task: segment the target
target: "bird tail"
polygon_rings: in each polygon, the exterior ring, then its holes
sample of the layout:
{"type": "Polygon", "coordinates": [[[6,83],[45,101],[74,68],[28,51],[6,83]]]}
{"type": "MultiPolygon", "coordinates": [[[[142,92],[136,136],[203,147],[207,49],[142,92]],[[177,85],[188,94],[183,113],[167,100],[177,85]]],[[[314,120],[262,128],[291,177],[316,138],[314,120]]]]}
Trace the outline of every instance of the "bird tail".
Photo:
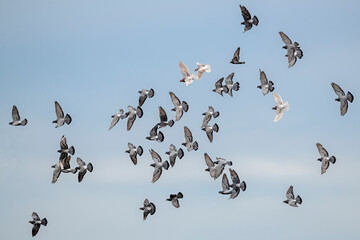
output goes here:
{"type": "Polygon", "coordinates": [[[156,212],[156,208],[154,204],[152,203],[150,203],[150,204],[152,211],[149,213],[152,215],[156,212]]]}
{"type": "Polygon", "coordinates": [[[72,121],[72,119],[70,115],[68,114],[67,113],[64,120],[67,125],[69,125],[72,121]]]}
{"type": "Polygon", "coordinates": [[[296,198],[296,203],[298,204],[302,204],[302,200],[300,196],[298,194],[296,198]]]}
{"type": "Polygon", "coordinates": [[[198,149],[198,144],[196,140],[193,144],[193,147],[196,152],[198,149]]]}
{"type": "Polygon", "coordinates": [[[188,108],[188,104],[184,101],[182,103],[182,107],[185,112],[187,112],[189,107],[188,108]]]}
{"type": "Polygon", "coordinates": [[[75,149],[72,145],[68,150],[69,150],[69,154],[74,155],[75,151],[75,149]]]}
{"type": "Polygon", "coordinates": [[[143,115],[143,111],[142,108],[138,106],[136,110],[136,114],[140,119],[143,115]]]}
{"type": "Polygon", "coordinates": [[[240,86],[239,82],[236,82],[233,86],[233,90],[236,91],[238,91],[240,87],[240,86]]]}
{"type": "Polygon", "coordinates": [[[93,170],[93,165],[90,163],[88,163],[87,166],[87,170],[90,172],[94,171],[93,170]]]}
{"type": "Polygon", "coordinates": [[[253,23],[256,27],[258,25],[259,21],[257,17],[255,15],[252,20],[253,20],[253,23]]]}
{"type": "Polygon", "coordinates": [[[217,124],[215,123],[212,128],[214,130],[212,131],[218,132],[219,130],[219,128],[217,124]]]}
{"type": "Polygon", "coordinates": [[[183,195],[180,191],[177,195],[177,198],[183,198],[183,195]]]}
{"type": "Polygon", "coordinates": [[[242,181],[240,185],[240,189],[243,191],[245,191],[247,186],[246,185],[245,181],[242,181]]]}
{"type": "Polygon", "coordinates": [[[174,120],[170,120],[168,123],[169,127],[172,127],[174,124],[174,120]]]}
{"type": "Polygon", "coordinates": [[[211,71],[211,66],[208,64],[206,64],[205,72],[206,71],[208,73],[212,72],[211,71]]]}
{"type": "Polygon", "coordinates": [[[41,220],[41,224],[45,226],[48,224],[46,223],[48,223],[46,218],[44,218],[41,220]]]}
{"type": "Polygon", "coordinates": [[[289,111],[289,103],[287,102],[285,102],[284,106],[285,106],[284,110],[289,111]]]}
{"type": "Polygon", "coordinates": [[[329,159],[330,162],[334,164],[336,162],[336,158],[333,156],[332,155],[329,159]]]}
{"type": "Polygon", "coordinates": [[[151,98],[154,96],[154,90],[151,88],[148,93],[148,97],[151,98]]]}
{"type": "Polygon", "coordinates": [[[163,163],[163,166],[167,171],[170,165],[168,161],[166,161],[163,163]]]}
{"type": "Polygon", "coordinates": [[[165,141],[164,140],[164,134],[160,131],[159,130],[158,136],[158,140],[161,142],[165,141]]]}
{"type": "Polygon", "coordinates": [[[184,155],[184,151],[181,149],[183,148],[179,148],[178,152],[177,156],[178,154],[179,159],[181,159],[184,155]]]}
{"type": "Polygon", "coordinates": [[[140,157],[143,153],[143,148],[140,146],[138,146],[137,149],[137,153],[140,157]]]}
{"type": "Polygon", "coordinates": [[[213,113],[213,117],[216,118],[221,114],[217,111],[213,113]]]}
{"type": "Polygon", "coordinates": [[[21,121],[21,125],[24,126],[26,125],[28,121],[26,120],[28,119],[25,119],[21,121]]]}
{"type": "Polygon", "coordinates": [[[354,98],[352,94],[349,92],[348,92],[346,96],[348,101],[350,101],[352,103],[354,98]]]}
{"type": "Polygon", "coordinates": [[[274,91],[272,90],[276,89],[272,86],[274,86],[274,83],[271,81],[269,81],[269,91],[272,92],[274,91]]]}
{"type": "Polygon", "coordinates": [[[232,164],[232,161],[227,161],[226,164],[230,166],[232,166],[233,162],[232,164]]]}

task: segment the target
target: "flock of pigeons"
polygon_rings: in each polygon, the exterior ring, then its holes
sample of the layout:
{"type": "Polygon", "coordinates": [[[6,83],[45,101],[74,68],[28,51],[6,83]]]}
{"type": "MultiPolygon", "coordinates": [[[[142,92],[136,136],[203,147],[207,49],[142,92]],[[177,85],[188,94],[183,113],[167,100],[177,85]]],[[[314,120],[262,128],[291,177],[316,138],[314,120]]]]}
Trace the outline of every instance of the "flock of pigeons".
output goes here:
{"type": "MultiPolygon", "coordinates": [[[[232,183],[230,184],[226,173],[222,174],[226,166],[232,166],[232,162],[218,156],[214,162],[207,153],[204,153],[204,157],[207,168],[204,170],[209,172],[211,178],[216,179],[222,175],[222,190],[218,193],[226,195],[230,195],[229,199],[234,199],[239,195],[240,191],[245,191],[247,187],[245,181],[241,181],[237,173],[234,169],[229,168],[229,171],[232,183]]],[[[54,166],[52,183],[55,183],[59,178],[61,173],[70,173],[74,174],[78,172],[78,182],[82,181],[86,173],[94,171],[91,163],[86,164],[81,158],[77,157],[77,167],[71,169],[70,162],[71,158],[75,153],[75,148],[68,146],[66,137],[62,136],[60,143],[59,158],[58,162],[54,166]]],[[[183,114],[187,112],[189,108],[187,102],[180,100],[173,92],[169,92],[170,97],[174,107],[171,111],[175,111],[175,120],[169,120],[165,110],[159,105],[159,113],[160,121],[154,125],[146,139],[150,141],[164,142],[165,135],[159,129],[167,127],[171,127],[182,118],[183,114]]],[[[140,118],[144,115],[141,107],[145,102],[147,98],[151,98],[156,94],[153,89],[139,91],[139,103],[137,107],[127,106],[127,113],[121,108],[117,114],[113,115],[109,130],[113,128],[120,120],[127,118],[127,131],[131,129],[137,117],[140,118]]],[[[150,166],[154,168],[152,179],[152,183],[158,181],[162,174],[163,169],[168,170],[170,166],[175,167],[176,158],[181,159],[184,157],[184,150],[170,143],[169,151],[164,154],[169,155],[169,161],[163,161],[159,154],[155,150],[151,149],[149,151],[154,162],[150,166]]],[[[292,42],[288,36],[283,32],[279,32],[281,38],[285,45],[283,48],[287,50],[288,68],[293,67],[298,59],[303,58],[303,53],[298,42],[292,42]]],[[[197,63],[198,66],[192,74],[184,63],[180,62],[179,65],[183,77],[179,82],[184,82],[186,86],[192,84],[194,80],[200,80],[204,73],[210,73],[211,69],[210,65],[197,63]]],[[[219,131],[219,127],[216,123],[208,125],[212,118],[216,118],[221,114],[210,105],[208,109],[203,115],[204,117],[201,128],[206,134],[211,143],[213,140],[213,133],[219,131]]],[[[224,77],[215,82],[215,87],[212,91],[217,93],[223,96],[223,92],[233,97],[233,91],[238,91],[241,85],[237,82],[233,82],[234,72],[225,78],[225,85],[223,85],[224,77]]],[[[348,109],[348,102],[353,102],[354,96],[349,92],[345,93],[336,83],[330,83],[338,97],[335,100],[340,102],[340,112],[342,116],[345,115],[348,109]]],[[[319,143],[316,144],[321,157],[317,160],[321,162],[321,174],[325,173],[331,162],[333,165],[336,161],[335,156],[330,156],[325,148],[319,143]]],[[[69,114],[65,115],[59,103],[55,101],[55,110],[57,119],[52,122],[56,124],[56,128],[63,126],[64,124],[68,125],[73,121],[69,114]]],[[[280,121],[284,112],[289,110],[289,103],[283,101],[280,95],[273,93],[276,106],[272,109],[277,111],[274,122],[280,121]]],[[[259,22],[257,16],[251,17],[249,12],[244,6],[240,5],[240,7],[244,21],[240,24],[244,25],[244,32],[249,31],[254,25],[257,26],[259,22]]],[[[185,142],[181,144],[186,148],[188,152],[198,150],[199,146],[198,142],[194,140],[192,133],[188,127],[184,125],[184,132],[185,142]]],[[[274,83],[268,80],[264,71],[260,70],[260,85],[256,87],[261,89],[263,96],[274,91],[274,83]]],[[[125,152],[129,154],[130,158],[135,166],[137,163],[137,157],[142,155],[144,151],[142,147],[128,143],[128,148],[125,152]]],[[[302,203],[302,198],[298,195],[295,197],[292,184],[287,191],[285,203],[295,207],[302,203]]],[[[47,218],[40,219],[37,213],[33,212],[32,216],[33,220],[28,222],[33,223],[32,236],[37,234],[41,225],[47,226],[47,218]]],[[[156,205],[145,198],[143,206],[139,209],[143,211],[143,219],[145,220],[149,214],[152,215],[156,212],[156,205]]],[[[8,124],[14,126],[24,126],[28,123],[27,119],[21,120],[19,112],[16,106],[12,107],[12,117],[13,121],[8,124]]],[[[183,198],[183,193],[179,193],[170,195],[166,201],[170,201],[175,208],[180,208],[179,199],[183,198]]],[[[233,64],[246,64],[239,60],[240,46],[236,50],[230,63],[233,64]]]]}

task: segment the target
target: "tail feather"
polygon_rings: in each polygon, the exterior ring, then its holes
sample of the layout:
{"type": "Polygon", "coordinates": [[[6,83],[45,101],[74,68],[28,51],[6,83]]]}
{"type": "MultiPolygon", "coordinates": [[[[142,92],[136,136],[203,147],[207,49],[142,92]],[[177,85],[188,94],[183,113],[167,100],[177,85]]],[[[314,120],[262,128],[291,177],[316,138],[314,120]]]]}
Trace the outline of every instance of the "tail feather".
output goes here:
{"type": "Polygon", "coordinates": [[[44,218],[41,220],[41,224],[45,226],[48,224],[46,223],[48,223],[46,218],[44,218]]]}
{"type": "Polygon", "coordinates": [[[246,185],[245,181],[242,181],[240,185],[240,189],[243,191],[245,191],[247,186],[246,185]]]}
{"type": "Polygon", "coordinates": [[[219,128],[217,124],[215,123],[212,128],[215,132],[218,132],[219,130],[219,128]]]}
{"type": "Polygon", "coordinates": [[[296,198],[296,203],[301,204],[302,204],[302,200],[300,196],[298,194],[296,198]]]}
{"type": "Polygon", "coordinates": [[[69,154],[74,155],[75,151],[75,149],[72,145],[69,149],[69,154]]]}
{"type": "Polygon", "coordinates": [[[221,114],[217,111],[213,113],[213,117],[216,118],[221,114]]]}
{"type": "Polygon", "coordinates": [[[180,191],[177,195],[177,198],[183,198],[183,195],[180,191]]]}
{"type": "Polygon", "coordinates": [[[352,103],[354,98],[352,94],[349,92],[348,92],[346,96],[348,101],[350,101],[352,103]]]}
{"type": "Polygon", "coordinates": [[[136,115],[140,118],[143,116],[143,112],[142,108],[138,106],[136,111],[136,115]]]}
{"type": "Polygon", "coordinates": [[[252,20],[253,20],[253,23],[256,27],[258,25],[259,21],[257,17],[255,15],[252,20]]]}
{"type": "Polygon", "coordinates": [[[140,157],[143,153],[143,148],[140,146],[138,146],[137,149],[137,153],[140,157]]]}
{"type": "Polygon", "coordinates": [[[225,164],[229,164],[227,165],[231,166],[233,165],[232,161],[229,161],[225,164]]]}
{"type": "Polygon", "coordinates": [[[90,163],[88,163],[87,168],[88,171],[91,172],[93,171],[93,165],[90,163]]]}
{"type": "Polygon", "coordinates": [[[154,90],[151,88],[148,93],[148,97],[151,98],[154,96],[154,90]]]}
{"type": "Polygon", "coordinates": [[[335,156],[331,156],[329,159],[330,162],[334,164],[336,161],[336,160],[335,156]]]}
{"type": "Polygon", "coordinates": [[[156,208],[154,204],[151,202],[150,205],[151,206],[153,207],[151,209],[153,210],[149,213],[152,215],[156,212],[156,208]]]}
{"type": "Polygon", "coordinates": [[[28,121],[26,120],[28,119],[25,119],[21,121],[21,125],[24,126],[26,125],[28,121]]]}
{"type": "Polygon", "coordinates": [[[174,120],[170,120],[168,123],[169,127],[172,127],[174,124],[174,120]]]}
{"type": "Polygon", "coordinates": [[[236,82],[233,86],[233,90],[236,91],[238,91],[240,87],[240,86],[239,82],[236,82]]]}
{"type": "Polygon", "coordinates": [[[211,66],[208,64],[206,64],[206,69],[204,70],[208,73],[212,72],[211,71],[211,66]]]}
{"type": "Polygon", "coordinates": [[[177,155],[178,155],[179,159],[181,159],[184,155],[184,150],[183,152],[182,148],[179,148],[177,155]]]}
{"type": "Polygon", "coordinates": [[[72,119],[70,115],[68,114],[67,113],[64,120],[67,125],[69,125],[72,121],[72,119]]]}
{"type": "Polygon", "coordinates": [[[158,137],[158,141],[163,142],[164,140],[164,134],[160,131],[159,130],[158,137]]]}
{"type": "Polygon", "coordinates": [[[193,144],[193,147],[196,152],[198,149],[198,144],[196,140],[193,144]]]}
{"type": "Polygon", "coordinates": [[[170,165],[168,161],[166,161],[163,163],[163,166],[167,171],[170,165]]]}
{"type": "Polygon", "coordinates": [[[187,112],[189,107],[188,108],[188,104],[184,101],[182,103],[182,107],[185,112],[187,112]]]}

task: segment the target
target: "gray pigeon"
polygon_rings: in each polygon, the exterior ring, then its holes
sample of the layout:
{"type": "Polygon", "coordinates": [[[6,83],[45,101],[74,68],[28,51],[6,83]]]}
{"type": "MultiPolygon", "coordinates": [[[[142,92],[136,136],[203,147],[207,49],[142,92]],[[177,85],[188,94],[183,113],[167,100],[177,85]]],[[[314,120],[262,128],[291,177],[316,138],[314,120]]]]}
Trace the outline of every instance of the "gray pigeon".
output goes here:
{"type": "Polygon", "coordinates": [[[156,212],[156,208],[154,204],[147,199],[146,198],[143,204],[144,206],[139,209],[142,210],[143,210],[143,220],[147,220],[146,219],[148,215],[148,214],[152,215],[156,212]]]}
{"type": "Polygon", "coordinates": [[[92,172],[93,170],[93,165],[90,163],[87,164],[87,166],[85,162],[83,162],[78,156],[77,161],[78,164],[80,166],[75,168],[78,170],[79,170],[78,177],[78,182],[81,182],[87,171],[92,172]]]}
{"type": "Polygon", "coordinates": [[[286,194],[287,200],[283,201],[285,203],[293,207],[298,207],[297,203],[298,204],[302,204],[302,200],[300,196],[298,194],[296,198],[294,196],[293,190],[293,186],[291,185],[288,190],[286,194]]]}
{"type": "Polygon", "coordinates": [[[69,114],[66,114],[64,117],[64,113],[60,105],[56,100],[55,103],[55,110],[57,118],[57,119],[52,122],[58,124],[54,127],[57,128],[64,125],[65,122],[68,126],[71,123],[72,119],[69,114]]]}
{"type": "Polygon", "coordinates": [[[169,158],[171,166],[173,167],[175,164],[176,157],[178,157],[180,159],[184,156],[184,152],[183,152],[182,148],[177,149],[173,144],[170,144],[170,151],[166,152],[165,154],[169,155],[169,158]]]}
{"type": "Polygon", "coordinates": [[[235,64],[245,64],[245,62],[240,62],[239,60],[240,48],[239,46],[236,50],[230,63],[235,64]]]}
{"type": "Polygon", "coordinates": [[[129,153],[129,155],[134,165],[138,164],[137,163],[137,155],[141,156],[143,153],[143,148],[140,146],[139,146],[136,148],[133,144],[129,143],[128,142],[128,146],[129,150],[124,151],[127,153],[129,153]]]}
{"type": "Polygon", "coordinates": [[[349,92],[348,91],[346,95],[345,96],[345,92],[337,85],[338,84],[332,83],[331,84],[334,90],[338,97],[338,98],[335,99],[335,101],[339,101],[340,103],[340,111],[342,116],[343,116],[347,113],[348,107],[348,100],[351,104],[352,103],[354,99],[353,95],[349,92]]]}
{"type": "Polygon", "coordinates": [[[68,147],[66,137],[63,135],[60,142],[60,150],[59,150],[56,152],[63,153],[67,153],[73,155],[74,155],[75,151],[75,149],[72,145],[70,148],[68,147]]]}
{"type": "Polygon", "coordinates": [[[230,74],[225,80],[226,85],[228,89],[228,93],[231,97],[233,96],[232,91],[232,90],[237,91],[239,90],[240,86],[239,82],[233,83],[234,72],[230,74]]]}
{"type": "Polygon", "coordinates": [[[216,118],[218,117],[220,113],[217,111],[215,112],[214,108],[211,106],[209,106],[208,109],[209,110],[201,115],[204,115],[205,116],[202,124],[202,127],[206,126],[208,124],[212,117],[216,118]]]}
{"type": "Polygon", "coordinates": [[[230,199],[233,199],[237,197],[240,192],[240,190],[245,191],[247,186],[246,187],[246,183],[243,181],[241,182],[239,177],[235,170],[231,169],[229,169],[230,175],[232,180],[232,184],[230,185],[233,189],[232,188],[232,192],[230,196],[230,199]]]}
{"type": "Polygon", "coordinates": [[[191,132],[185,125],[184,127],[185,143],[182,143],[183,146],[187,146],[186,147],[188,151],[195,150],[196,152],[198,148],[198,144],[197,141],[193,141],[193,137],[191,132]]]}
{"type": "Polygon", "coordinates": [[[224,79],[225,78],[223,78],[219,79],[216,83],[215,81],[215,89],[212,90],[212,91],[217,93],[221,95],[222,96],[223,96],[223,92],[228,93],[229,90],[227,86],[226,85],[222,85],[222,83],[224,79]]]}
{"type": "Polygon", "coordinates": [[[336,161],[336,158],[333,156],[329,157],[329,155],[326,149],[319,143],[316,144],[316,145],[321,156],[322,157],[317,160],[321,162],[322,162],[321,169],[321,174],[324,174],[328,168],[330,164],[330,161],[333,165],[336,161]]]}
{"type": "Polygon", "coordinates": [[[223,190],[218,192],[221,194],[228,195],[228,194],[232,194],[233,190],[232,192],[232,189],[230,189],[230,185],[226,174],[224,172],[222,180],[222,188],[223,190]]]}
{"type": "Polygon", "coordinates": [[[165,200],[167,201],[171,201],[173,206],[176,208],[179,208],[180,207],[178,199],[183,198],[183,194],[180,192],[177,194],[171,194],[169,198],[165,200]]]}
{"type": "Polygon", "coordinates": [[[58,179],[61,173],[71,173],[75,174],[76,173],[78,169],[77,168],[71,169],[70,164],[71,156],[66,153],[61,153],[60,157],[59,158],[59,162],[51,167],[54,168],[52,182],[50,182],[54,184],[58,179]]]}
{"type": "Polygon", "coordinates": [[[159,113],[160,119],[160,123],[158,123],[159,128],[165,127],[167,126],[172,127],[174,124],[174,120],[172,120],[168,121],[168,118],[166,113],[164,109],[160,106],[159,107],[159,113]]]}
{"type": "Polygon", "coordinates": [[[158,153],[151,149],[150,152],[151,155],[154,162],[154,163],[149,166],[155,167],[154,168],[153,176],[152,181],[152,183],[155,183],[160,177],[162,173],[162,168],[165,168],[166,170],[169,168],[169,164],[168,161],[162,162],[161,158],[158,153]]]}
{"type": "Polygon", "coordinates": [[[205,131],[210,142],[214,141],[213,140],[213,133],[214,131],[217,132],[219,131],[219,128],[217,124],[216,123],[212,126],[208,125],[202,126],[202,130],[205,131]]]}
{"type": "Polygon", "coordinates": [[[208,171],[211,177],[215,180],[221,175],[225,167],[225,165],[215,165],[211,158],[210,157],[207,153],[204,153],[205,162],[208,168],[205,169],[205,171],[208,171]]]}
{"type": "Polygon", "coordinates": [[[174,105],[174,108],[171,110],[176,112],[176,121],[179,121],[181,118],[183,114],[183,110],[185,112],[187,112],[189,107],[187,103],[184,101],[181,102],[173,92],[169,92],[171,99],[174,105]]]}
{"type": "Polygon", "coordinates": [[[289,68],[295,65],[297,58],[301,59],[303,57],[303,53],[301,49],[300,50],[300,45],[296,42],[293,43],[289,37],[284,33],[283,32],[279,32],[280,35],[282,40],[285,44],[286,45],[282,47],[287,50],[287,54],[284,56],[288,58],[289,68]]]}
{"type": "Polygon", "coordinates": [[[274,83],[272,81],[268,81],[268,80],[264,71],[261,71],[259,68],[260,76],[260,81],[261,85],[257,86],[257,88],[261,89],[264,96],[270,92],[274,92],[272,91],[276,88],[272,87],[274,86],[274,83]]]}
{"type": "Polygon", "coordinates": [[[164,140],[164,135],[160,130],[158,133],[158,124],[157,124],[150,130],[149,135],[151,135],[145,138],[151,141],[163,142],[164,140]]]}
{"type": "Polygon", "coordinates": [[[132,127],[133,125],[137,115],[140,119],[143,115],[143,110],[139,107],[136,108],[136,109],[131,106],[129,106],[127,107],[128,111],[127,116],[128,114],[127,128],[128,132],[132,127]]]}
{"type": "Polygon", "coordinates": [[[242,15],[245,21],[240,24],[245,25],[244,29],[244,33],[245,32],[251,29],[253,25],[257,26],[259,22],[258,18],[255,15],[252,19],[249,12],[244,6],[240,5],[239,4],[241,11],[242,15]]]}
{"type": "Polygon", "coordinates": [[[14,105],[12,109],[12,117],[13,121],[9,123],[9,125],[16,126],[25,126],[27,123],[27,119],[21,120],[17,107],[14,105]]]}
{"type": "Polygon", "coordinates": [[[109,130],[115,126],[121,118],[122,119],[127,118],[129,113],[130,112],[128,112],[124,114],[124,110],[122,108],[121,110],[120,108],[119,113],[116,114],[111,116],[112,118],[112,120],[109,130]]]}
{"type": "Polygon", "coordinates": [[[28,222],[33,225],[32,232],[32,237],[36,236],[39,230],[41,225],[46,226],[47,224],[48,223],[46,218],[40,219],[40,218],[36,212],[33,212],[32,215],[32,219],[34,219],[28,222]]]}
{"type": "Polygon", "coordinates": [[[144,103],[147,98],[152,98],[154,95],[154,90],[151,88],[150,90],[142,89],[143,90],[139,91],[140,95],[139,100],[139,107],[141,107],[144,103]]]}

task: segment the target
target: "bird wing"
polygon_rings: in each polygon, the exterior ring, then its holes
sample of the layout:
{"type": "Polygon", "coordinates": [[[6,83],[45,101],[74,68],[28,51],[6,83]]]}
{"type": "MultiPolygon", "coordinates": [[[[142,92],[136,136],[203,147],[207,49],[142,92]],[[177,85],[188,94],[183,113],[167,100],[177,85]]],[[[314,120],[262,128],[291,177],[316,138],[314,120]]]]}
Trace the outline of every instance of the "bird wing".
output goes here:
{"type": "Polygon", "coordinates": [[[251,16],[249,12],[246,8],[247,7],[245,7],[241,5],[240,6],[242,14],[243,17],[245,21],[248,20],[252,19],[251,18],[251,16]]]}
{"type": "Polygon", "coordinates": [[[55,110],[57,118],[57,119],[64,118],[64,114],[62,109],[60,105],[56,100],[55,103],[55,110]]]}
{"type": "Polygon", "coordinates": [[[225,80],[226,85],[230,88],[229,85],[230,87],[233,83],[233,80],[232,80],[234,76],[234,72],[230,74],[225,80]]]}
{"type": "Polygon", "coordinates": [[[183,110],[179,108],[176,108],[176,121],[179,121],[183,115],[183,110]]]}
{"type": "Polygon", "coordinates": [[[77,158],[77,162],[80,167],[83,166],[87,165],[86,164],[83,160],[82,162],[82,159],[78,157],[77,158]]]}
{"type": "Polygon", "coordinates": [[[206,126],[209,122],[211,120],[212,116],[211,114],[206,113],[204,118],[203,121],[202,126],[206,126]]]}
{"type": "Polygon", "coordinates": [[[222,173],[225,167],[225,165],[217,165],[215,168],[215,174],[214,178],[217,179],[222,173]]]}
{"type": "Polygon", "coordinates": [[[210,127],[206,127],[206,133],[209,140],[211,143],[213,140],[213,131],[210,127]]]}
{"type": "Polygon", "coordinates": [[[274,121],[275,122],[279,121],[282,117],[283,113],[283,110],[281,109],[277,109],[276,111],[276,115],[274,121]]]}
{"type": "Polygon", "coordinates": [[[205,159],[206,165],[210,168],[214,167],[214,163],[211,159],[209,155],[206,153],[204,153],[204,157],[205,159]]]}
{"type": "Polygon", "coordinates": [[[81,169],[78,174],[78,182],[80,182],[84,179],[83,178],[85,175],[87,171],[85,169],[81,169]]]}
{"type": "Polygon", "coordinates": [[[341,115],[343,116],[345,115],[348,109],[348,101],[346,100],[342,100],[340,101],[340,105],[341,115]]]}
{"type": "Polygon", "coordinates": [[[68,149],[67,141],[65,136],[63,135],[60,142],[60,148],[63,149],[68,149]]]}
{"type": "Polygon", "coordinates": [[[162,173],[162,168],[154,168],[153,176],[152,181],[152,183],[155,183],[160,177],[162,173]]]}
{"type": "Polygon", "coordinates": [[[321,174],[324,174],[328,168],[329,166],[329,161],[327,160],[322,160],[321,170],[321,174]]]}
{"type": "Polygon", "coordinates": [[[191,75],[189,70],[186,65],[182,62],[179,62],[180,70],[182,74],[184,77],[185,78],[190,76],[191,75]]]}
{"type": "Polygon", "coordinates": [[[283,32],[279,32],[280,35],[283,42],[287,45],[293,44],[292,43],[292,42],[288,36],[284,33],[283,32]]]}
{"type": "Polygon", "coordinates": [[[229,183],[228,179],[226,174],[223,174],[222,182],[222,186],[223,190],[224,191],[228,190],[230,186],[229,183]]]}
{"type": "Polygon", "coordinates": [[[159,107],[159,111],[160,121],[163,122],[167,122],[167,119],[168,121],[167,115],[164,109],[160,106],[159,107]]]}
{"type": "Polygon", "coordinates": [[[40,218],[36,212],[33,212],[32,215],[33,220],[36,221],[40,220],[40,218]]]}
{"type": "Polygon", "coordinates": [[[150,205],[150,203],[148,199],[145,199],[143,204],[144,206],[145,207],[151,206],[150,205]]]}
{"type": "Polygon", "coordinates": [[[33,237],[36,236],[36,235],[38,232],[40,228],[40,224],[34,224],[32,230],[32,235],[33,237]]]}
{"type": "Polygon", "coordinates": [[[109,130],[115,126],[118,122],[120,118],[121,117],[119,117],[115,114],[112,119],[112,120],[109,130]]]}
{"type": "Polygon", "coordinates": [[[283,104],[283,100],[282,100],[281,96],[275,93],[273,93],[274,99],[276,103],[277,107],[278,106],[283,104]]]}
{"type": "Polygon", "coordinates": [[[158,125],[156,124],[150,131],[149,133],[151,137],[153,137],[157,136],[158,125]]]}
{"type": "Polygon", "coordinates": [[[234,53],[233,58],[233,60],[234,62],[238,62],[239,61],[240,47],[238,47],[234,53]]]}
{"type": "Polygon", "coordinates": [[[129,114],[129,115],[127,123],[127,130],[129,131],[132,127],[134,123],[134,122],[136,119],[136,114],[132,112],[129,114]]]}
{"type": "Polygon", "coordinates": [[[175,107],[179,107],[181,104],[180,100],[178,99],[176,95],[172,92],[169,92],[171,99],[175,107]]]}
{"type": "Polygon", "coordinates": [[[185,139],[187,143],[192,143],[193,141],[193,137],[191,132],[185,125],[184,127],[184,131],[185,139]]]}
{"type": "Polygon", "coordinates": [[[333,89],[334,89],[335,93],[337,94],[339,98],[345,95],[344,91],[336,84],[332,82],[331,84],[333,89]]]}
{"type": "Polygon", "coordinates": [[[223,78],[219,79],[219,80],[215,82],[215,87],[217,88],[221,88],[223,86],[222,83],[224,79],[225,78],[223,78]]]}
{"type": "Polygon", "coordinates": [[[177,198],[173,198],[171,201],[173,206],[176,208],[179,208],[180,207],[179,202],[177,198]]]}
{"type": "Polygon", "coordinates": [[[235,184],[240,183],[240,177],[239,179],[238,175],[235,170],[231,169],[229,169],[231,178],[234,185],[235,184]]]}
{"type": "Polygon", "coordinates": [[[139,97],[139,106],[141,107],[144,103],[147,98],[147,94],[142,92],[139,97]]]}
{"type": "Polygon", "coordinates": [[[286,196],[288,200],[290,200],[294,199],[293,189],[293,185],[292,187],[291,185],[287,191],[286,196]]]}
{"type": "Polygon", "coordinates": [[[152,158],[155,163],[158,162],[162,162],[162,160],[158,153],[156,152],[152,149],[150,150],[151,156],[152,158]]]}
{"type": "Polygon", "coordinates": [[[329,155],[326,149],[319,143],[316,144],[316,145],[321,156],[322,157],[328,157],[329,155]]]}
{"type": "Polygon", "coordinates": [[[12,109],[12,118],[14,122],[16,121],[20,121],[20,117],[17,107],[14,105],[12,109]]]}
{"type": "Polygon", "coordinates": [[[230,196],[230,199],[234,199],[235,198],[239,195],[240,191],[240,188],[238,187],[234,187],[230,196]]]}
{"type": "Polygon", "coordinates": [[[69,155],[66,157],[61,159],[60,162],[60,169],[61,167],[62,165],[62,169],[68,169],[72,168],[70,166],[71,155],[69,155]]]}
{"type": "Polygon", "coordinates": [[[260,74],[260,81],[262,86],[267,85],[268,84],[268,80],[266,75],[264,71],[261,71],[259,68],[260,74]]]}
{"type": "Polygon", "coordinates": [[[128,147],[130,151],[134,149],[135,149],[135,147],[132,143],[128,142],[128,147]]]}
{"type": "Polygon", "coordinates": [[[129,155],[134,165],[138,164],[137,163],[137,153],[135,152],[131,153],[129,154],[131,155],[129,155]]]}
{"type": "Polygon", "coordinates": [[[53,172],[52,184],[53,183],[55,183],[59,177],[61,172],[61,169],[60,164],[57,164],[53,172]]]}

